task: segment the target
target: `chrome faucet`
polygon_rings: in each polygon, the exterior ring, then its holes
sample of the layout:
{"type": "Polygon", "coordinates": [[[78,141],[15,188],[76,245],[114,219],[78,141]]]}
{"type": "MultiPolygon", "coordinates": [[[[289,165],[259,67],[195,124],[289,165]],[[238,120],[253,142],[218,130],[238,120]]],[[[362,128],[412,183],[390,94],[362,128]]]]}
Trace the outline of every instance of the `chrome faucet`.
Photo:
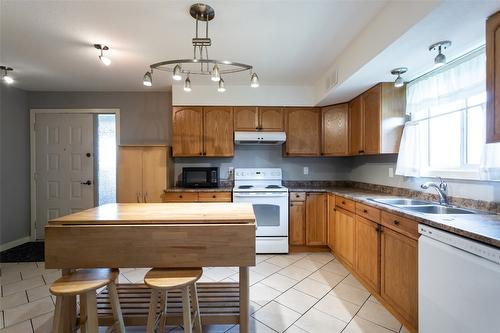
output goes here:
{"type": "Polygon", "coordinates": [[[439,203],[442,205],[448,205],[447,192],[447,188],[448,186],[446,182],[444,182],[440,177],[440,183],[438,184],[434,182],[426,182],[421,185],[422,190],[423,189],[427,189],[430,187],[432,187],[436,189],[438,193],[440,200],[439,198],[439,203]]]}

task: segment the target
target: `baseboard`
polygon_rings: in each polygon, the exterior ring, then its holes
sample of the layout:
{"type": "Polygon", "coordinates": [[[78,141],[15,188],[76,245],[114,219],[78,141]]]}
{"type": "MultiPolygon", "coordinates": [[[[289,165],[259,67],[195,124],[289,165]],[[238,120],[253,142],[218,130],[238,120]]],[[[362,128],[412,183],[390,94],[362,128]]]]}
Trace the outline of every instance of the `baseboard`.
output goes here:
{"type": "Polygon", "coordinates": [[[3,244],[0,245],[0,252],[7,250],[12,248],[23,244],[31,241],[31,237],[29,236],[28,236],[3,244]]]}
{"type": "Polygon", "coordinates": [[[322,245],[318,246],[314,246],[290,245],[289,247],[289,251],[290,253],[299,252],[326,252],[330,251],[329,247],[327,246],[322,245]]]}

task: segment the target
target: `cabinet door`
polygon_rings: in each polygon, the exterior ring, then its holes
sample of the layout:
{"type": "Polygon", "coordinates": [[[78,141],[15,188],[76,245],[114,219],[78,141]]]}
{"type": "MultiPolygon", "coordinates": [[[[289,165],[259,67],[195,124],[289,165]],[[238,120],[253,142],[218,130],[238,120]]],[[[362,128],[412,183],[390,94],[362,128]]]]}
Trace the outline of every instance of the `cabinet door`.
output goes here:
{"type": "Polygon", "coordinates": [[[330,249],[334,251],[335,235],[335,203],[335,196],[329,193],[328,198],[328,217],[327,215],[328,220],[327,233],[328,231],[327,243],[330,249]]]}
{"type": "Polygon", "coordinates": [[[167,147],[149,147],[147,148],[143,148],[142,168],[143,172],[142,173],[143,181],[142,192],[143,202],[152,203],[161,203],[164,190],[167,186],[167,147]]]}
{"type": "Polygon", "coordinates": [[[233,124],[233,112],[232,107],[204,107],[203,110],[204,117],[203,136],[203,147],[204,145],[203,154],[205,156],[220,156],[222,157],[234,155],[233,124]]]}
{"type": "Polygon", "coordinates": [[[202,136],[203,136],[203,111],[201,107],[175,107],[173,110],[172,126],[173,130],[172,133],[173,146],[172,144],[173,156],[201,156],[203,152],[202,136]]]}
{"type": "Polygon", "coordinates": [[[258,107],[234,107],[234,131],[254,131],[258,130],[259,125],[258,118],[258,107]]]}
{"type": "Polygon", "coordinates": [[[306,198],[306,245],[327,245],[327,223],[326,219],[327,207],[327,194],[323,193],[307,193],[306,198]]]}
{"type": "Polygon", "coordinates": [[[320,138],[321,126],[320,128],[321,118],[320,109],[316,108],[291,108],[285,110],[285,127],[287,138],[285,145],[286,155],[293,156],[315,156],[320,155],[320,138]]]}
{"type": "Polygon", "coordinates": [[[322,154],[330,156],[345,156],[349,154],[349,138],[348,115],[349,113],[347,104],[340,104],[327,107],[322,109],[322,154]]]}
{"type": "Polygon", "coordinates": [[[363,132],[364,154],[378,154],[380,151],[380,140],[381,118],[381,85],[377,85],[366,92],[362,95],[363,103],[362,101],[363,111],[363,132]]]}
{"type": "Polygon", "coordinates": [[[296,201],[290,203],[290,219],[289,217],[290,224],[289,241],[290,245],[305,245],[305,205],[303,201],[296,201]]]}
{"type": "Polygon", "coordinates": [[[131,203],[142,202],[143,198],[142,191],[142,148],[138,147],[120,147],[119,150],[118,169],[117,200],[118,203],[131,203]]]}
{"type": "Polygon", "coordinates": [[[487,143],[500,142],[500,12],[497,12],[488,18],[486,22],[486,78],[487,102],[486,117],[487,143]]]}
{"type": "Polygon", "coordinates": [[[284,129],[283,112],[281,108],[271,107],[259,107],[259,130],[266,131],[283,131],[284,129]]]}
{"type": "Polygon", "coordinates": [[[363,154],[363,127],[362,104],[362,100],[360,96],[351,101],[349,104],[349,115],[350,147],[350,154],[353,155],[363,154]]]}
{"type": "Polygon", "coordinates": [[[354,267],[355,253],[355,216],[353,213],[346,211],[342,209],[336,208],[335,225],[335,242],[334,246],[336,254],[343,259],[346,264],[351,267],[354,267]]]}
{"type": "Polygon", "coordinates": [[[381,295],[385,301],[389,304],[416,329],[418,325],[418,251],[417,240],[411,238],[384,227],[381,236],[381,295]]]}
{"type": "Polygon", "coordinates": [[[361,278],[374,290],[378,293],[380,290],[380,267],[379,262],[380,248],[379,225],[360,216],[356,216],[355,230],[356,248],[355,252],[356,256],[355,265],[356,271],[361,278]]]}

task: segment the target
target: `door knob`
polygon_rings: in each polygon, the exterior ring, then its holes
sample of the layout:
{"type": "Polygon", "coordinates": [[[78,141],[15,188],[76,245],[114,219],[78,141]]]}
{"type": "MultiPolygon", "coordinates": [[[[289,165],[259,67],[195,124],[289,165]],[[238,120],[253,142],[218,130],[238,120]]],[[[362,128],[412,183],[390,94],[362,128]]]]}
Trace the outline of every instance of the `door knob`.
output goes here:
{"type": "Polygon", "coordinates": [[[81,182],[82,185],[91,185],[92,183],[92,181],[90,180],[85,181],[87,182],[81,182]]]}
{"type": "Polygon", "coordinates": [[[91,153],[86,153],[87,158],[88,157],[91,157],[91,153]]]}

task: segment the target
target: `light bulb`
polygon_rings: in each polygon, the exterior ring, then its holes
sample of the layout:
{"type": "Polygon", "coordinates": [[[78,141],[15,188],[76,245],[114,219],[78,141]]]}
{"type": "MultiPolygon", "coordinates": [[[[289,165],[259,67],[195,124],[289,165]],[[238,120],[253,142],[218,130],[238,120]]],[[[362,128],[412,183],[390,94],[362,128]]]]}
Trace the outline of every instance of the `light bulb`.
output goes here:
{"type": "Polygon", "coordinates": [[[111,60],[107,57],[103,55],[100,55],[99,58],[102,63],[107,66],[109,66],[111,64],[111,60]]]}
{"type": "Polygon", "coordinates": [[[191,92],[192,88],[191,90],[191,82],[189,76],[188,76],[185,81],[184,86],[184,91],[189,92],[191,92]]]}
{"type": "Polygon", "coordinates": [[[212,71],[211,80],[216,82],[220,80],[221,80],[219,67],[217,66],[219,65],[215,64],[212,71]]]}
{"type": "Polygon", "coordinates": [[[180,81],[182,78],[181,67],[178,63],[174,68],[172,78],[174,79],[172,80],[180,81]]]}
{"type": "Polygon", "coordinates": [[[252,88],[256,88],[259,87],[260,83],[259,85],[259,79],[256,73],[253,73],[251,76],[251,86],[252,88]]]}
{"type": "Polygon", "coordinates": [[[441,53],[441,49],[438,54],[434,59],[435,67],[440,67],[446,64],[446,57],[445,55],[441,53]]]}
{"type": "Polygon", "coordinates": [[[394,87],[399,88],[403,86],[404,85],[404,81],[402,77],[399,74],[394,83],[394,87]]]}
{"type": "Polygon", "coordinates": [[[152,85],[152,76],[150,72],[146,72],[143,78],[143,85],[149,87],[153,86],[152,85]]]}
{"type": "Polygon", "coordinates": [[[225,92],[226,90],[224,83],[224,81],[221,77],[219,81],[218,92],[225,92]]]}
{"type": "Polygon", "coordinates": [[[7,74],[5,74],[2,79],[3,79],[4,82],[8,84],[12,84],[14,81],[14,79],[10,76],[7,74]]]}

